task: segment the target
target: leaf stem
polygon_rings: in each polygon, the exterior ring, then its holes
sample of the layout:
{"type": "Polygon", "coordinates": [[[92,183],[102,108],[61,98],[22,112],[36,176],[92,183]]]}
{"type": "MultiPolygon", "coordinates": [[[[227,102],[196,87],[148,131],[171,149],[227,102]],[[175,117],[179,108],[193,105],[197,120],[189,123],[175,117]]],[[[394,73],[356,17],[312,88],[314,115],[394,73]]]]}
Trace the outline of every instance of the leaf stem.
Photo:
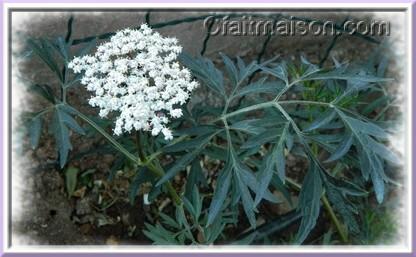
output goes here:
{"type": "Polygon", "coordinates": [[[143,163],[137,158],[132,154],[123,146],[118,142],[109,134],[102,128],[92,120],[82,113],[76,109],[72,107],[70,107],[75,113],[76,115],[87,123],[96,130],[105,138],[119,151],[123,154],[129,159],[134,162],[139,166],[143,166],[143,163]]]}
{"type": "Polygon", "coordinates": [[[210,122],[213,123],[214,123],[221,120],[230,118],[237,115],[255,110],[262,109],[266,108],[273,107],[275,103],[273,101],[269,101],[264,103],[252,105],[248,107],[243,108],[236,111],[225,114],[222,116],[210,122]]]}
{"type": "Polygon", "coordinates": [[[285,105],[286,104],[303,104],[316,105],[329,107],[333,105],[331,103],[323,102],[314,101],[298,100],[287,100],[285,101],[280,101],[277,103],[285,105]]]}

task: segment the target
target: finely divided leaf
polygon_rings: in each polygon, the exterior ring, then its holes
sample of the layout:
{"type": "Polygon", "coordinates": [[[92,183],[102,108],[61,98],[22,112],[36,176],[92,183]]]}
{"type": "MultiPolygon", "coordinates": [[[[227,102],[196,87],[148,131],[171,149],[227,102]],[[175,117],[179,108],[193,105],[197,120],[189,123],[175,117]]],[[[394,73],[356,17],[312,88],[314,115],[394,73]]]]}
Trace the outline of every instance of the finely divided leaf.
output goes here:
{"type": "Polygon", "coordinates": [[[221,56],[225,65],[225,67],[228,73],[228,75],[234,87],[239,83],[239,74],[237,69],[232,60],[224,54],[222,53],[220,53],[221,56]]]}
{"type": "Polygon", "coordinates": [[[284,153],[286,137],[289,127],[290,126],[286,125],[283,130],[276,145],[275,145],[273,149],[264,159],[262,166],[260,167],[260,171],[257,176],[258,183],[254,205],[257,206],[259,202],[263,199],[264,195],[268,190],[268,187],[276,170],[279,178],[283,183],[286,179],[285,172],[285,162],[284,153]]]}
{"type": "Polygon", "coordinates": [[[257,126],[259,119],[252,119],[250,120],[245,120],[233,123],[233,124],[229,126],[230,129],[235,130],[241,131],[246,133],[251,134],[257,135],[260,133],[264,132],[265,130],[264,128],[257,126]]]}
{"type": "Polygon", "coordinates": [[[274,81],[266,82],[264,81],[268,78],[265,77],[242,88],[236,93],[234,97],[240,97],[245,96],[250,94],[269,93],[276,94],[280,92],[284,88],[284,84],[283,83],[279,81],[274,81]]]}
{"type": "Polygon", "coordinates": [[[338,147],[325,162],[331,162],[339,159],[343,157],[349,150],[350,149],[353,142],[353,136],[351,133],[347,133],[342,141],[339,145],[338,147]]]}
{"type": "Polygon", "coordinates": [[[274,174],[275,166],[274,167],[275,161],[275,157],[273,153],[273,152],[267,155],[264,159],[263,164],[260,169],[260,172],[257,174],[258,184],[256,192],[256,198],[255,196],[254,206],[257,206],[262,199],[264,194],[267,190],[272,178],[274,174]]]}
{"type": "Polygon", "coordinates": [[[187,167],[201,152],[210,141],[213,136],[217,134],[217,131],[216,133],[205,135],[203,137],[193,141],[189,145],[185,142],[178,143],[176,149],[174,145],[170,147],[171,151],[181,150],[185,150],[184,146],[193,149],[193,150],[184,155],[178,160],[174,164],[158,182],[156,185],[158,186],[164,183],[175,176],[179,172],[187,167]]]}
{"type": "Polygon", "coordinates": [[[326,183],[326,193],[329,200],[336,211],[343,217],[344,223],[347,227],[353,234],[357,234],[359,231],[359,227],[355,216],[357,213],[356,207],[348,200],[336,186],[330,183],[326,183]]]}
{"type": "Polygon", "coordinates": [[[45,99],[51,103],[55,104],[55,98],[54,93],[52,89],[49,85],[45,84],[34,84],[30,86],[30,90],[31,90],[41,96],[45,99]]]}
{"type": "Polygon", "coordinates": [[[361,169],[364,179],[371,178],[376,196],[377,201],[380,203],[384,200],[385,188],[384,182],[389,180],[384,173],[383,161],[380,158],[386,159],[394,163],[398,163],[398,157],[388,149],[370,137],[372,136],[384,139],[388,138],[388,134],[385,130],[373,123],[362,121],[348,116],[336,108],[337,112],[351,132],[354,136],[354,144],[357,150],[359,162],[360,162],[361,169]]]}
{"type": "Polygon", "coordinates": [[[32,39],[29,39],[28,42],[29,47],[33,50],[34,53],[38,55],[47,66],[58,76],[59,80],[63,82],[63,80],[61,72],[58,65],[53,57],[53,54],[51,44],[45,39],[40,39],[36,41],[32,39]]]}
{"type": "Polygon", "coordinates": [[[333,109],[321,114],[321,116],[313,121],[305,130],[304,128],[304,132],[308,132],[322,127],[322,126],[326,125],[332,121],[335,118],[336,114],[336,113],[333,109]]]}
{"type": "Polygon", "coordinates": [[[192,163],[191,168],[187,177],[186,185],[185,190],[185,195],[189,200],[193,194],[193,192],[194,188],[201,184],[204,186],[207,186],[207,182],[202,170],[200,162],[200,161],[197,157],[192,163]]]}
{"type": "Polygon", "coordinates": [[[289,84],[288,79],[288,74],[285,63],[280,63],[282,64],[279,64],[273,68],[271,68],[263,66],[261,68],[263,72],[271,75],[283,81],[287,85],[289,84]]]}
{"type": "Polygon", "coordinates": [[[310,232],[314,227],[320,211],[320,199],[323,192],[322,182],[319,171],[315,164],[311,161],[309,170],[304,179],[301,192],[299,196],[299,203],[298,208],[302,214],[302,218],[300,226],[295,240],[299,245],[304,241],[310,232]]]}
{"type": "Polygon", "coordinates": [[[254,62],[249,63],[251,64],[246,65],[243,60],[239,57],[237,57],[237,64],[239,71],[239,80],[240,82],[244,80],[254,73],[254,72],[258,70],[258,65],[254,62]]]}
{"type": "Polygon", "coordinates": [[[226,164],[224,168],[220,173],[216,181],[217,181],[216,187],[214,193],[209,209],[208,215],[207,226],[213,224],[214,221],[220,212],[223,206],[228,194],[231,182],[232,174],[232,170],[231,166],[226,164]]]}
{"type": "Polygon", "coordinates": [[[283,132],[283,128],[270,128],[259,134],[253,136],[248,139],[240,148],[243,149],[247,149],[257,147],[263,145],[263,144],[275,141],[283,132]]]}
{"type": "Polygon", "coordinates": [[[222,73],[217,69],[215,67],[212,61],[208,59],[204,58],[194,58],[189,55],[183,52],[179,57],[180,61],[187,67],[191,70],[193,75],[195,76],[213,90],[223,96],[225,96],[225,91],[222,73]]]}
{"type": "Polygon", "coordinates": [[[59,160],[61,168],[63,168],[67,161],[68,154],[72,147],[70,140],[69,129],[70,128],[76,132],[81,134],[85,134],[83,130],[76,122],[68,113],[66,109],[59,105],[55,106],[53,117],[51,121],[50,128],[51,132],[54,136],[56,144],[59,154],[59,160]]]}

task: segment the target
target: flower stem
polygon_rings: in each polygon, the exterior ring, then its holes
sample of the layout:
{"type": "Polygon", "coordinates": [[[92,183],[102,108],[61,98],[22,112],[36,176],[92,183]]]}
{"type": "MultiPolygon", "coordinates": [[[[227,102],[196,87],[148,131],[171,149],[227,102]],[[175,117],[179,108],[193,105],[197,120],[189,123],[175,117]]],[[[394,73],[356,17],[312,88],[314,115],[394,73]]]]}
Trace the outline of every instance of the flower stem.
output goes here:
{"type": "MultiPolygon", "coordinates": [[[[158,177],[162,177],[165,174],[163,170],[158,168],[151,163],[144,162],[132,154],[123,146],[119,143],[109,134],[102,128],[92,120],[82,113],[76,109],[70,106],[68,106],[76,115],[87,123],[96,130],[114,146],[117,150],[123,154],[129,159],[135,163],[140,166],[145,166],[158,177]]],[[[168,191],[173,199],[177,205],[181,204],[181,200],[179,196],[173,187],[170,182],[166,182],[166,186],[168,191]]]]}
{"type": "Polygon", "coordinates": [[[146,159],[147,160],[145,155],[141,146],[141,135],[139,131],[136,131],[136,143],[138,151],[138,153],[140,160],[144,163],[146,163],[146,159]]]}

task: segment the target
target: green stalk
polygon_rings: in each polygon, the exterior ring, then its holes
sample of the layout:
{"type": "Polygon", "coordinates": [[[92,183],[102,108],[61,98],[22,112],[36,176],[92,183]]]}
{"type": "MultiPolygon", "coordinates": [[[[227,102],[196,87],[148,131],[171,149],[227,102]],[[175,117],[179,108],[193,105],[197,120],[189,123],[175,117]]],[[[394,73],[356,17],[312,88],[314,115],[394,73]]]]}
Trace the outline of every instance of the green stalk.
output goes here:
{"type": "Polygon", "coordinates": [[[335,226],[340,236],[343,243],[348,243],[348,236],[345,231],[345,230],[339,221],[334,212],[325,194],[323,194],[321,199],[323,203],[325,208],[329,215],[331,220],[335,226]]]}
{"type": "Polygon", "coordinates": [[[137,147],[140,160],[144,163],[146,163],[146,157],[141,146],[141,136],[139,131],[136,131],[136,145],[137,147]]]}
{"type": "MultiPolygon", "coordinates": [[[[172,185],[168,180],[165,184],[166,187],[173,200],[177,206],[180,206],[182,202],[182,200],[181,199],[172,185]]],[[[151,163],[146,166],[150,169],[148,170],[150,170],[159,177],[163,177],[165,174],[163,170],[159,169],[152,164],[151,163]]]]}
{"type": "MultiPolygon", "coordinates": [[[[348,236],[345,231],[345,230],[339,221],[334,212],[325,194],[323,194],[321,198],[321,200],[323,203],[325,209],[328,213],[330,217],[331,220],[335,226],[338,232],[343,243],[348,243],[348,236]]],[[[296,191],[300,191],[302,186],[290,178],[286,178],[286,182],[293,187],[296,191]]]]}
{"type": "MultiPolygon", "coordinates": [[[[165,174],[163,170],[156,168],[152,163],[144,162],[132,154],[123,146],[119,143],[110,135],[106,131],[85,115],[74,108],[70,107],[75,113],[79,117],[95,129],[114,146],[117,150],[123,154],[129,159],[135,163],[140,166],[145,166],[158,177],[162,177],[165,174]]],[[[177,205],[181,204],[181,200],[179,196],[173,187],[170,182],[166,182],[166,187],[172,198],[177,205]]]]}
{"type": "Polygon", "coordinates": [[[231,117],[248,112],[260,109],[262,109],[275,106],[273,101],[269,101],[264,103],[252,105],[248,107],[243,108],[236,111],[225,114],[224,114],[220,117],[211,121],[210,123],[214,123],[221,120],[230,118],[231,117]]]}
{"type": "MultiPolygon", "coordinates": [[[[329,214],[332,222],[334,223],[341,238],[344,243],[348,243],[348,238],[345,233],[344,229],[342,228],[341,224],[335,214],[325,194],[326,193],[324,193],[321,198],[322,201],[326,210],[329,214]]],[[[309,146],[303,139],[302,137],[302,133],[294,121],[284,109],[277,103],[276,102],[276,107],[286,118],[291,124],[293,129],[300,139],[301,143],[304,145],[306,151],[310,153],[311,157],[313,157],[315,162],[319,162],[318,161],[315,156],[312,149],[309,146]]]]}
{"type": "MultiPolygon", "coordinates": [[[[136,131],[136,140],[139,157],[140,161],[150,170],[159,177],[163,177],[165,174],[162,168],[159,164],[158,166],[160,167],[157,167],[147,160],[141,144],[141,137],[140,132],[136,131]]],[[[173,199],[175,203],[175,204],[179,206],[181,204],[181,200],[176,191],[173,187],[170,182],[167,182],[166,185],[168,191],[173,199]]]]}

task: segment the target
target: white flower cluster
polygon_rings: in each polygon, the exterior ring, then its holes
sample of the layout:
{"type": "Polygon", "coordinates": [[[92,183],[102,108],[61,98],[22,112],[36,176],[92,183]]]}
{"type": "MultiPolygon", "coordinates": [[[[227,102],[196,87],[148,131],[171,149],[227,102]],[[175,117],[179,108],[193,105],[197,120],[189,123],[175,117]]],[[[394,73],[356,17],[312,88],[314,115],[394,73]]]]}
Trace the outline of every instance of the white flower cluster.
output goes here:
{"type": "Polygon", "coordinates": [[[110,41],[98,46],[96,53],[92,56],[75,57],[68,65],[75,73],[84,72],[81,84],[86,85],[88,90],[95,93],[89,101],[91,106],[100,108],[99,116],[105,117],[112,111],[120,112],[115,123],[114,133],[117,135],[134,130],[150,131],[155,136],[162,132],[166,140],[172,139],[172,132],[167,126],[170,118],[177,118],[182,116],[182,111],[178,106],[185,104],[193,90],[199,85],[193,80],[189,70],[181,67],[176,60],[178,54],[182,51],[182,47],[178,45],[177,39],[162,37],[159,33],[155,32],[144,23],[138,30],[128,29],[117,32],[110,41]]]}

